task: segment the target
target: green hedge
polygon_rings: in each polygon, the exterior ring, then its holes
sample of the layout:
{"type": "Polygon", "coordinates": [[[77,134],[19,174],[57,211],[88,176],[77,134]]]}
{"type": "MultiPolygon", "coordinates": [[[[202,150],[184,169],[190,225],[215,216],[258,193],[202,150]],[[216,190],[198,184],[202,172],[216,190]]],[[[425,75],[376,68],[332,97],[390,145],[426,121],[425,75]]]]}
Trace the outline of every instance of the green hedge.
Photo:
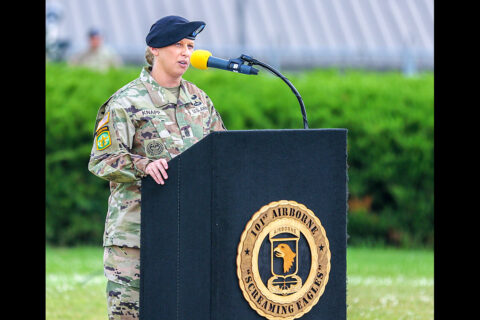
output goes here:
{"type": "MultiPolygon", "coordinates": [[[[348,128],[349,197],[348,230],[350,244],[380,243],[404,246],[433,246],[433,73],[407,78],[396,72],[381,73],[351,70],[342,72],[330,69],[285,74],[301,94],[305,104],[310,128],[348,128]]],[[[99,107],[116,90],[139,75],[140,67],[127,67],[102,73],[78,67],[71,67],[61,64],[46,64],[46,238],[48,243],[62,245],[101,244],[108,194],[108,183],[92,175],[87,169],[95,117],[99,107]]],[[[250,76],[217,70],[200,71],[190,68],[183,78],[195,83],[208,94],[221,114],[227,128],[231,130],[254,129],[303,128],[302,118],[298,102],[284,81],[262,70],[260,76],[250,76]]]]}

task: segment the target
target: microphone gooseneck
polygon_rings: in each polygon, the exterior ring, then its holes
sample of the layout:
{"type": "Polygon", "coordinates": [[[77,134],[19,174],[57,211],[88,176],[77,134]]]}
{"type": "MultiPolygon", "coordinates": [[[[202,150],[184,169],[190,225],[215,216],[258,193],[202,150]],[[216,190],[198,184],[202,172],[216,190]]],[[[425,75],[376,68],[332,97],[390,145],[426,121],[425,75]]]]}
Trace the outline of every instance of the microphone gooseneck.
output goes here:
{"type": "Polygon", "coordinates": [[[209,51],[205,50],[195,50],[190,59],[191,64],[196,68],[204,70],[209,67],[246,74],[258,74],[259,70],[252,67],[252,65],[258,65],[268,70],[282,79],[290,88],[297,98],[301,109],[304,129],[308,129],[308,122],[304,103],[298,91],[288,79],[279,72],[269,65],[252,58],[249,56],[242,54],[239,58],[227,60],[213,57],[209,51]],[[249,65],[243,65],[246,61],[249,65]]]}
{"type": "Polygon", "coordinates": [[[302,113],[304,129],[309,129],[308,122],[305,107],[303,100],[300,95],[298,91],[288,79],[279,72],[269,65],[252,58],[248,56],[242,55],[241,58],[248,62],[250,63],[248,64],[258,65],[270,71],[282,79],[290,88],[295,95],[300,105],[301,111],[302,113]]]}

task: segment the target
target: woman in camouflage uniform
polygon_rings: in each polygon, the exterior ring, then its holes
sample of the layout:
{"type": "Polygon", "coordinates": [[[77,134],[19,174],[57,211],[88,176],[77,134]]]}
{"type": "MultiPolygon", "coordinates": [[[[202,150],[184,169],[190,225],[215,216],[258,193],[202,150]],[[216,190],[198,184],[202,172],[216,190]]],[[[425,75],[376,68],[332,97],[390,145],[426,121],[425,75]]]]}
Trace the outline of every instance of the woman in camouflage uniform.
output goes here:
{"type": "Polygon", "coordinates": [[[167,16],[153,24],[146,39],[147,44],[146,59],[151,66],[143,68],[138,78],[125,85],[109,98],[101,107],[97,115],[94,142],[88,168],[94,174],[109,181],[111,194],[108,201],[108,209],[103,240],[104,250],[104,272],[107,279],[107,298],[109,319],[139,319],[140,238],[141,179],[149,175],[159,184],[164,184],[168,178],[168,161],[181,153],[213,131],[226,130],[220,117],[209,97],[198,87],[182,78],[189,65],[189,60],[194,48],[194,39],[206,24],[201,21],[189,21],[179,16],[167,16]]]}

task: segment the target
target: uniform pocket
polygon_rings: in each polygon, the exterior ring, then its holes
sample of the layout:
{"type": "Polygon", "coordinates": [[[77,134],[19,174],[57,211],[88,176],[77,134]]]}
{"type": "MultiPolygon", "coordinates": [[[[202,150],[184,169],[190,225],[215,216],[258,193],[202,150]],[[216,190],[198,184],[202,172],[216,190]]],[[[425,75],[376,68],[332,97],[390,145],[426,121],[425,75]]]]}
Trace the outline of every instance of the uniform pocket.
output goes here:
{"type": "Polygon", "coordinates": [[[114,282],[133,287],[139,288],[140,280],[140,249],[136,248],[132,248],[115,246],[109,246],[104,248],[104,273],[107,279],[114,282]]]}

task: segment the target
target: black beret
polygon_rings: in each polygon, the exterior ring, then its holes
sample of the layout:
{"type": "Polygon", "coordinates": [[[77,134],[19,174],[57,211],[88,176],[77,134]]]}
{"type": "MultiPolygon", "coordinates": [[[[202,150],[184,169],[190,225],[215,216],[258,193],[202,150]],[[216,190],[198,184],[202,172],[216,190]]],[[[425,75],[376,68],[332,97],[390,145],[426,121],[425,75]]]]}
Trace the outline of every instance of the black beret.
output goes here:
{"type": "Polygon", "coordinates": [[[146,42],[148,46],[155,48],[159,48],[167,46],[186,38],[194,40],[196,35],[202,31],[206,24],[202,21],[194,21],[190,22],[185,18],[178,16],[167,16],[160,19],[152,25],[148,34],[146,37],[146,42]]]}

